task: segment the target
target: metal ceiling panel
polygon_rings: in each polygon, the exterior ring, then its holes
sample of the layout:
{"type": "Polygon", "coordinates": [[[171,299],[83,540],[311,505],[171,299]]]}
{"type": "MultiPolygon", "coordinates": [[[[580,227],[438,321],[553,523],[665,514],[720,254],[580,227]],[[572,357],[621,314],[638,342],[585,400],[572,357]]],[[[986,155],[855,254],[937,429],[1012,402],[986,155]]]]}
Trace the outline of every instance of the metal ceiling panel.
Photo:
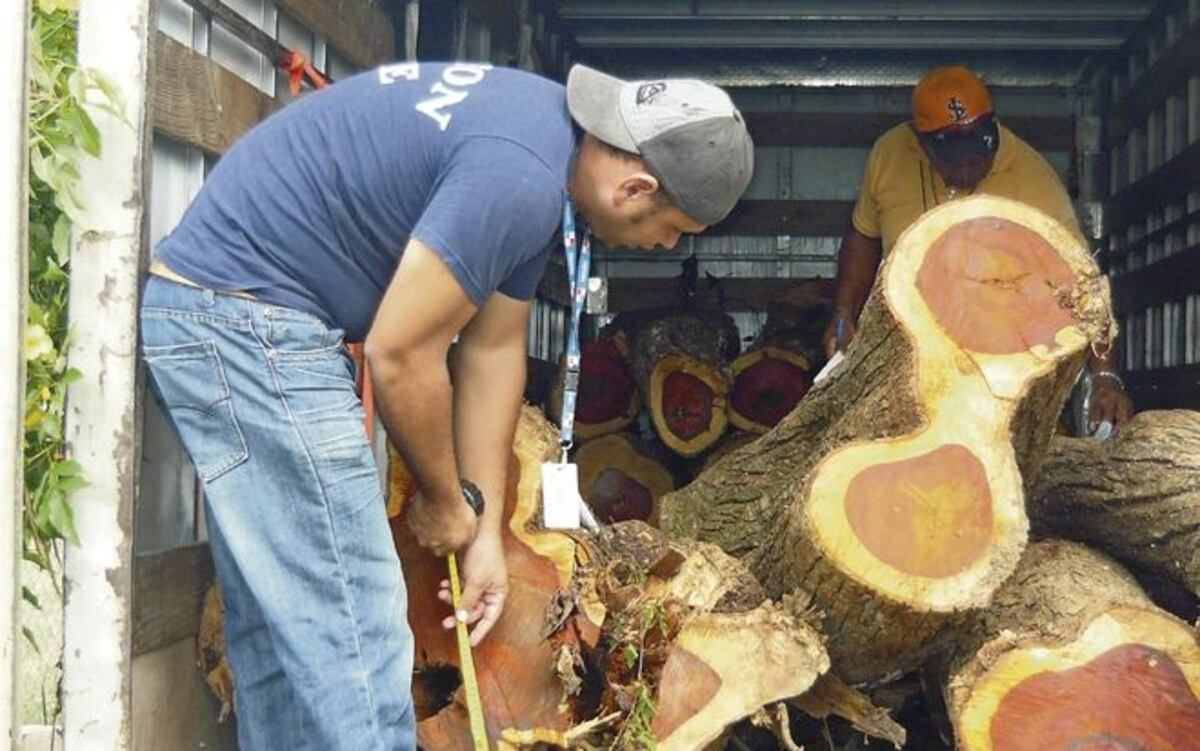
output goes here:
{"type": "Polygon", "coordinates": [[[1008,21],[1017,18],[1033,21],[1055,20],[1136,22],[1145,19],[1153,3],[1143,0],[1060,0],[1056,2],[1041,0],[962,0],[950,3],[938,0],[565,0],[557,4],[558,16],[567,21],[622,18],[637,19],[753,19],[933,21],[1008,21]]]}
{"type": "Polygon", "coordinates": [[[963,63],[986,73],[993,85],[1072,88],[1077,86],[1087,61],[1116,53],[1156,6],[1152,0],[962,0],[950,3],[939,0],[561,0],[551,6],[575,59],[593,61],[627,75],[696,75],[729,86],[909,86],[933,65],[963,63]]]}
{"type": "Polygon", "coordinates": [[[577,60],[626,78],[642,79],[654,77],[698,77],[728,87],[908,87],[916,83],[930,68],[938,65],[965,64],[980,73],[991,86],[1069,89],[1077,85],[1081,57],[1076,53],[1052,51],[1018,56],[1009,51],[953,51],[947,50],[876,52],[839,51],[830,53],[790,50],[722,50],[684,51],[673,49],[644,49],[634,54],[617,50],[582,50],[577,60]]]}
{"type": "Polygon", "coordinates": [[[1121,24],[1115,22],[998,20],[985,23],[958,21],[918,21],[904,23],[876,20],[840,21],[813,21],[788,19],[755,21],[652,19],[604,19],[579,21],[570,25],[576,44],[586,48],[698,48],[717,49],[740,48],[754,49],[881,50],[887,49],[1042,50],[1115,50],[1124,42],[1127,33],[1121,24]]]}

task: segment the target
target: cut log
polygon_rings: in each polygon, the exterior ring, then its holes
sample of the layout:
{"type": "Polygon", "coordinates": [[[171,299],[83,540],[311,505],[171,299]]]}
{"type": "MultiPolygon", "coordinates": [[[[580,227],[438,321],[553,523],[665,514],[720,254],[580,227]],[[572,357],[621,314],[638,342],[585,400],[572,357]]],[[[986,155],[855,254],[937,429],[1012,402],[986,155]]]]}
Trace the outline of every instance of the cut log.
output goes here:
{"type": "Polygon", "coordinates": [[[657,434],[667,447],[684,457],[696,456],[712,446],[723,434],[728,423],[726,400],[730,384],[728,365],[737,352],[739,342],[734,321],[724,314],[679,313],[656,319],[641,326],[634,341],[631,358],[635,378],[657,434]]]}
{"type": "Polygon", "coordinates": [[[632,520],[647,521],[652,524],[657,524],[657,503],[659,498],[677,487],[674,478],[662,459],[644,442],[629,434],[617,433],[587,441],[575,452],[574,461],[578,466],[580,492],[599,520],[605,523],[632,520]]]}
{"type": "Polygon", "coordinates": [[[715,464],[690,485],[663,498],[660,524],[670,535],[714,542],[744,559],[772,598],[789,593],[821,614],[835,673],[852,683],[875,680],[918,666],[929,653],[931,636],[962,614],[987,605],[995,589],[1012,571],[1027,540],[1023,477],[1032,478],[1051,436],[1055,420],[1082,365],[1088,342],[1107,343],[1113,329],[1106,281],[1085,249],[1050,218],[1018,202],[980,196],[949,203],[926,214],[905,232],[885,262],[844,362],[770,432],[715,464]]]}
{"type": "Polygon", "coordinates": [[[732,363],[733,380],[729,400],[729,420],[737,429],[759,434],[764,433],[790,412],[811,386],[811,358],[819,354],[820,336],[829,305],[823,300],[813,301],[810,290],[797,288],[795,292],[783,294],[769,305],[763,328],[753,344],[732,363]]]}
{"type": "Polygon", "coordinates": [[[667,539],[656,530],[636,522],[618,525],[593,542],[592,570],[599,572],[587,588],[601,596],[610,615],[604,630],[608,648],[589,659],[594,672],[604,676],[605,690],[600,711],[629,706],[634,709],[610,748],[653,748],[684,751],[705,748],[724,734],[726,728],[767,704],[806,691],[829,665],[816,633],[791,609],[766,601],[761,588],[740,563],[711,545],[667,539]],[[638,719],[639,683],[651,683],[654,711],[648,727],[638,719]]]}
{"type": "MultiPolygon", "coordinates": [[[[587,440],[623,430],[637,417],[641,408],[641,400],[628,361],[628,345],[623,334],[617,331],[616,335],[581,344],[581,360],[574,430],[578,440],[587,440]]],[[[556,425],[560,417],[565,374],[565,357],[563,357],[547,403],[547,415],[556,425]]]]}
{"type": "Polygon", "coordinates": [[[206,593],[197,636],[197,664],[205,678],[206,683],[220,703],[218,722],[223,722],[234,710],[235,681],[233,673],[228,661],[225,644],[225,606],[217,583],[213,581],[206,593]]]}
{"type": "Polygon", "coordinates": [[[1127,572],[1111,559],[1075,543],[1048,541],[1029,545],[1013,577],[998,591],[994,604],[974,623],[969,637],[959,641],[949,658],[946,703],[960,751],[1037,751],[1061,749],[1200,751],[1200,641],[1186,624],[1154,606],[1127,572]]]}
{"type": "Polygon", "coordinates": [[[903,748],[907,737],[905,729],[894,720],[886,710],[875,705],[868,696],[847,685],[832,674],[826,674],[805,694],[792,700],[792,704],[811,717],[824,720],[833,714],[844,718],[859,732],[888,741],[897,749],[903,748]]]}
{"type": "MultiPolygon", "coordinates": [[[[510,595],[502,617],[473,654],[490,738],[503,740],[502,749],[567,737],[569,733],[591,732],[622,749],[653,741],[662,749],[695,749],[720,736],[725,728],[765,704],[804,692],[829,665],[818,636],[796,611],[771,603],[743,565],[711,545],[667,540],[661,533],[637,521],[618,524],[595,537],[539,530],[540,464],[556,455],[557,435],[536,411],[525,408],[517,430],[511,488],[505,503],[503,537],[510,578],[510,595]],[[581,725],[617,712],[620,720],[581,725]],[[762,666],[748,674],[745,665],[762,666]]],[[[414,682],[420,746],[429,750],[468,748],[470,738],[453,633],[440,627],[445,608],[433,604],[446,563],[416,547],[400,516],[392,522],[409,592],[411,622],[416,640],[416,676],[414,682]]]]}
{"type": "Polygon", "coordinates": [[[1142,412],[1113,437],[1103,441],[1087,438],[1056,438],[1051,445],[1027,506],[1034,533],[1080,541],[1107,552],[1141,575],[1162,579],[1189,592],[1192,598],[1200,597],[1200,413],[1181,410],[1142,412]]]}
{"type": "MultiPolygon", "coordinates": [[[[557,452],[557,434],[543,418],[533,419],[527,407],[519,425],[504,514],[503,541],[510,578],[510,589],[504,614],[487,639],[474,650],[480,692],[486,711],[489,737],[498,737],[502,729],[542,727],[563,730],[575,725],[562,683],[553,671],[560,646],[571,650],[580,639],[596,643],[604,613],[576,611],[557,632],[546,623],[559,590],[570,591],[576,565],[576,545],[568,535],[531,533],[540,483],[540,465],[557,452]]],[[[470,749],[470,731],[461,686],[454,632],[442,628],[440,621],[448,612],[436,597],[440,581],[446,578],[446,561],[419,547],[407,529],[402,511],[391,523],[405,578],[410,603],[409,620],[415,639],[414,701],[417,709],[419,745],[427,749],[470,749]]],[[[392,450],[390,458],[390,498],[404,494],[409,475],[399,454],[392,450]]]]}
{"type": "Polygon", "coordinates": [[[738,357],[732,364],[733,379],[729,399],[729,421],[739,430],[761,434],[773,427],[790,412],[811,387],[809,360],[797,351],[780,346],[767,345],[750,350],[738,357]]]}

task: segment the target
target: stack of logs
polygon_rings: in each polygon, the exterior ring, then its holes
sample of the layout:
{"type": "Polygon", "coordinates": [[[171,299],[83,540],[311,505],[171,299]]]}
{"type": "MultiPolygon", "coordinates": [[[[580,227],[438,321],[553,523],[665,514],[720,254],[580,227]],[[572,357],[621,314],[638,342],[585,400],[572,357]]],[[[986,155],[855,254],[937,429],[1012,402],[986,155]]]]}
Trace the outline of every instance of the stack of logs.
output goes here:
{"type": "MultiPolygon", "coordinates": [[[[477,652],[490,731],[513,747],[534,743],[684,749],[720,745],[734,722],[791,697],[849,683],[869,689],[916,670],[940,687],[959,749],[1200,749],[1200,643],[1188,624],[1156,604],[1120,562],[1063,536],[1095,545],[1151,581],[1196,595],[1200,578],[1200,415],[1147,413],[1111,440],[1051,439],[1056,420],[1091,346],[1106,346],[1113,334],[1106,281],[1086,251],[1055,223],[1021,204],[979,196],[939,207],[910,228],[886,260],[845,361],[762,436],[725,454],[684,487],[637,506],[657,527],[623,521],[594,536],[538,530],[538,464],[554,453],[554,432],[536,411],[525,412],[515,441],[519,478],[506,502],[513,598],[499,626],[477,652]]],[[[662,317],[620,329],[629,340],[632,380],[649,399],[656,433],[670,449],[718,429],[717,410],[669,409],[688,400],[664,392],[727,398],[729,385],[697,364],[734,361],[729,326],[693,316],[685,323],[662,317]],[[676,362],[662,377],[653,363],[676,362]]],[[[459,693],[421,722],[427,749],[462,747],[467,722],[459,693]]],[[[430,613],[419,641],[425,669],[454,664],[452,642],[430,613]]],[[[429,588],[442,566],[402,545],[406,571],[428,570],[429,588]]],[[[613,437],[608,451],[644,455],[628,439],[613,437]]],[[[592,482],[614,497],[620,479],[600,474],[592,482]]],[[[775,711],[761,717],[777,727],[781,748],[790,743],[775,711]]],[[[662,488],[671,481],[663,472],[647,484],[662,488]]]]}
{"type": "MultiPolygon", "coordinates": [[[[597,340],[583,344],[575,426],[576,452],[572,460],[579,465],[582,494],[603,522],[639,520],[656,524],[658,498],[690,480],[711,462],[770,430],[791,411],[812,386],[812,369],[828,304],[801,287],[770,303],[761,333],[743,353],[737,325],[729,315],[715,308],[695,304],[643,309],[620,314],[600,332],[597,340]]],[[[546,414],[553,421],[559,420],[566,366],[562,362],[547,399],[546,414]]]]}
{"type": "MultiPolygon", "coordinates": [[[[869,705],[896,678],[917,673],[941,694],[956,748],[967,750],[1122,749],[1200,750],[1200,646],[1195,629],[1162,605],[1192,617],[1200,586],[1200,413],[1144,413],[1110,440],[1052,438],[1055,422],[1091,346],[1106,346],[1113,334],[1107,283],[1088,254],[1056,223],[1022,204],[981,195],[937,207],[906,232],[886,259],[844,362],[764,434],[712,461],[692,482],[636,509],[655,523],[620,522],[594,535],[539,528],[539,465],[555,454],[557,434],[541,414],[527,407],[518,427],[503,526],[512,593],[503,617],[474,654],[492,748],[726,748],[731,730],[747,717],[774,730],[777,748],[794,749],[787,707],[851,715],[865,729],[903,744],[903,732],[869,705]]],[[[420,740],[425,750],[469,748],[469,730],[452,637],[437,608],[414,607],[420,740]]],[[[413,603],[432,603],[446,564],[414,546],[400,515],[392,523],[413,603]]],[[[671,387],[634,355],[631,373],[644,394],[671,387]]],[[[686,409],[664,423],[694,438],[708,428],[686,409]]],[[[685,393],[728,394],[685,368],[685,393]]],[[[608,491],[621,481],[600,473],[592,482],[608,491]]],[[[659,475],[650,496],[672,481],[659,475]]]]}

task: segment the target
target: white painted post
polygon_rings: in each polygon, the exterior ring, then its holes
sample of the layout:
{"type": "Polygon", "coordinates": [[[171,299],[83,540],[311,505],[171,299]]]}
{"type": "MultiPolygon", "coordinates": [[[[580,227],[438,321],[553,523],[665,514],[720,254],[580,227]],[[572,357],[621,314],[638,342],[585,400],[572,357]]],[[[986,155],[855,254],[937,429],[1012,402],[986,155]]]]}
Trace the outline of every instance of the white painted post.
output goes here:
{"type": "Polygon", "coordinates": [[[21,0],[5,4],[0,12],[0,50],[4,50],[0,72],[0,112],[6,113],[0,119],[0,312],[0,385],[0,498],[10,499],[0,518],[0,731],[10,747],[17,746],[16,689],[17,614],[20,600],[19,569],[21,542],[21,513],[23,493],[23,455],[22,450],[25,374],[23,329],[26,317],[27,255],[27,66],[28,2],[21,0]]]}
{"type": "MultiPolygon", "coordinates": [[[[151,0],[83,0],[80,11],[79,64],[104,76],[119,94],[124,120],[91,105],[88,109],[101,135],[101,157],[82,159],[80,193],[85,210],[73,236],[70,295],[72,341],[68,358],[84,376],[68,390],[67,433],[73,456],[81,464],[89,485],[70,496],[80,545],[67,547],[65,573],[63,698],[64,736],[66,751],[128,749],[131,743],[130,638],[132,511],[137,476],[139,439],[137,325],[140,268],[145,229],[146,192],[143,170],[150,133],[147,120],[151,0]]],[[[88,95],[98,101],[98,91],[88,95]]]]}

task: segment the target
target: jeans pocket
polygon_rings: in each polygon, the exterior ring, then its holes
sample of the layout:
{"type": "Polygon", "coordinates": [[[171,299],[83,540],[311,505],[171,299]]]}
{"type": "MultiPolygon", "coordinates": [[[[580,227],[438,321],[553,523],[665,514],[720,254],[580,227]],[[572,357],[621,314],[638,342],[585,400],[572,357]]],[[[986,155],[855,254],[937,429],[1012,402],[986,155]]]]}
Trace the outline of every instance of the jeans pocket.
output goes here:
{"type": "Polygon", "coordinates": [[[378,472],[364,422],[364,409],[355,389],[353,374],[348,359],[340,356],[335,359],[276,357],[273,367],[282,394],[302,436],[321,479],[332,512],[339,517],[356,513],[381,495],[378,472]]]}
{"type": "Polygon", "coordinates": [[[202,341],[188,344],[143,347],[144,358],[164,407],[190,456],[201,479],[210,482],[242,463],[249,457],[246,441],[235,415],[230,391],[221,359],[213,342],[202,341]]]}
{"type": "Polygon", "coordinates": [[[314,316],[287,308],[267,307],[263,314],[266,324],[260,332],[267,345],[280,357],[306,359],[330,359],[338,357],[344,346],[344,333],[341,329],[331,328],[314,316]]]}

